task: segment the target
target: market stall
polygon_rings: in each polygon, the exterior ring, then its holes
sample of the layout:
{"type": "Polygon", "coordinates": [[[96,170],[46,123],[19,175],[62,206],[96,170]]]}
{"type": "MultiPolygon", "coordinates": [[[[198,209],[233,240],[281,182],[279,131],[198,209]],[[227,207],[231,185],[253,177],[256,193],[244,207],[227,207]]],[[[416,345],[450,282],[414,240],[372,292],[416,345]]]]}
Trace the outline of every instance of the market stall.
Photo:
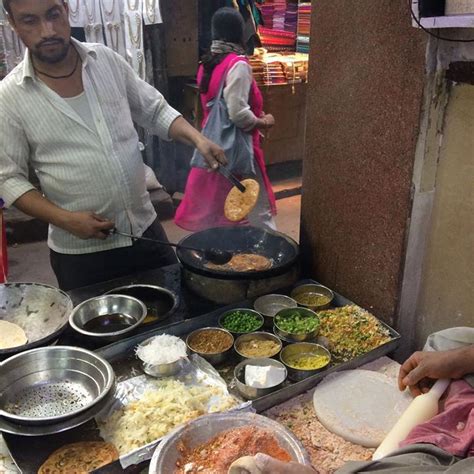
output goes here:
{"type": "MultiPolygon", "coordinates": [[[[26,472],[35,472],[55,450],[72,443],[101,443],[103,439],[116,446],[118,459],[106,465],[111,470],[125,468],[133,472],[147,465],[160,438],[182,423],[210,411],[227,412],[231,407],[243,414],[262,413],[283,423],[289,445],[299,447],[299,437],[304,444],[294,452],[311,453],[313,461],[323,456],[298,424],[300,410],[317,424],[315,416],[303,394],[329,374],[345,369],[353,369],[365,363],[378,359],[396,348],[400,336],[382,322],[341,296],[319,286],[309,287],[319,300],[310,304],[324,303],[316,313],[292,300],[304,301],[310,281],[296,282],[278,291],[286,301],[283,305],[269,296],[264,286],[251,297],[225,306],[206,300],[191,290],[182,279],[183,268],[179,265],[173,266],[72,291],[70,295],[78,313],[81,306],[105,294],[131,290],[131,285],[164,289],[170,302],[162,311],[163,319],[141,324],[112,344],[68,328],[59,336],[58,345],[88,348],[94,356],[110,364],[115,375],[116,390],[90,412],[55,423],[26,425],[0,417],[0,426],[9,449],[19,468],[26,472]],[[316,324],[317,328],[304,327],[310,347],[318,351],[309,357],[322,364],[304,368],[284,356],[285,351],[302,344],[292,332],[293,316],[285,311],[306,317],[304,324],[316,324]],[[161,344],[168,347],[167,354],[174,354],[167,344],[177,342],[190,356],[171,372],[154,374],[146,364],[154,364],[146,347],[159,337],[151,356],[157,356],[161,344]],[[273,365],[285,375],[278,385],[256,390],[246,378],[245,366],[258,366],[263,359],[263,366],[273,365]],[[346,341],[335,322],[335,318],[352,326],[356,321],[363,326],[346,341]],[[242,333],[257,334],[257,340],[252,342],[242,333]],[[171,416],[178,399],[180,416],[171,416]],[[222,344],[227,347],[209,349],[208,344],[222,344]],[[164,411],[160,407],[163,402],[165,396],[169,407],[164,411]],[[223,353],[224,357],[214,358],[212,352],[223,353]],[[275,311],[286,306],[290,305],[275,316],[275,311]],[[270,358],[254,358],[264,355],[265,350],[270,358]],[[287,400],[290,405],[280,405],[287,400]]],[[[326,451],[328,467],[342,464],[349,452],[361,460],[370,457],[370,451],[328,434],[326,451]],[[341,446],[341,455],[334,451],[336,446],[341,446]]],[[[141,293],[149,314],[156,300],[141,293]]],[[[3,399],[1,409],[9,411],[3,399]]]]}

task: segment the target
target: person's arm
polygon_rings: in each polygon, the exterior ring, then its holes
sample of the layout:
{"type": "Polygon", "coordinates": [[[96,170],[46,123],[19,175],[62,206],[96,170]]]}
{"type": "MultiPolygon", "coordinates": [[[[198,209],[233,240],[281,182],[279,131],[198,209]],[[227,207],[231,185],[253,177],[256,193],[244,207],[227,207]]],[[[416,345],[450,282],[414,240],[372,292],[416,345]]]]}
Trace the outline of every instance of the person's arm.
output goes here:
{"type": "Polygon", "coordinates": [[[426,352],[416,352],[404,362],[400,369],[398,380],[400,390],[404,390],[407,386],[414,395],[420,395],[424,390],[424,381],[427,379],[440,379],[444,378],[457,379],[474,372],[474,345],[471,345],[448,351],[426,352]]]}
{"type": "Polygon", "coordinates": [[[44,197],[28,180],[29,145],[23,130],[11,111],[4,110],[0,117],[0,195],[8,208],[13,205],[26,214],[57,226],[83,239],[90,238],[106,239],[106,235],[102,232],[113,228],[113,224],[90,212],[69,212],[57,206],[44,197]]]}
{"type": "Polygon", "coordinates": [[[238,127],[246,131],[250,131],[256,128],[261,129],[270,129],[274,124],[274,117],[270,114],[266,114],[261,117],[257,117],[251,110],[249,103],[250,92],[253,79],[251,66],[246,61],[239,61],[229,69],[227,74],[225,86],[223,92],[224,99],[227,105],[230,120],[238,127]]]}
{"type": "Polygon", "coordinates": [[[171,125],[169,132],[170,138],[177,140],[194,147],[198,149],[200,153],[204,156],[207,162],[212,169],[217,169],[221,165],[226,165],[227,161],[224,152],[221,147],[212,142],[194,128],[182,117],[177,117],[171,125]]]}
{"type": "Polygon", "coordinates": [[[71,212],[63,209],[54,204],[43,196],[36,190],[30,190],[21,196],[14,202],[14,206],[26,214],[61,228],[81,239],[88,239],[92,238],[104,240],[108,235],[110,230],[114,228],[114,223],[108,220],[104,219],[92,212],[71,212]]]}
{"type": "Polygon", "coordinates": [[[118,63],[124,78],[127,96],[134,122],[156,135],[165,140],[173,139],[197,148],[205,158],[211,168],[216,169],[221,164],[226,164],[225,154],[221,148],[206,138],[186,121],[179,112],[169,105],[161,93],[155,88],[141,79],[120,55],[115,55],[115,59],[118,63]]]}

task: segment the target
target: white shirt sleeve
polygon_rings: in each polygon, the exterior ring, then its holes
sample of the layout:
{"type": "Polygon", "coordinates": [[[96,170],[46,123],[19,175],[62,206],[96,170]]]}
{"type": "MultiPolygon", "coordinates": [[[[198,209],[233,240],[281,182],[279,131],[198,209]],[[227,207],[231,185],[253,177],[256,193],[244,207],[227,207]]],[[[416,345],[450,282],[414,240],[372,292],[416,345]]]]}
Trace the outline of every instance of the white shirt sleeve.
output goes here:
{"type": "Polygon", "coordinates": [[[250,91],[253,79],[251,66],[244,61],[238,61],[227,73],[226,83],[224,88],[223,95],[228,108],[230,118],[237,127],[247,130],[254,128],[257,118],[250,109],[249,101],[250,91]]]}

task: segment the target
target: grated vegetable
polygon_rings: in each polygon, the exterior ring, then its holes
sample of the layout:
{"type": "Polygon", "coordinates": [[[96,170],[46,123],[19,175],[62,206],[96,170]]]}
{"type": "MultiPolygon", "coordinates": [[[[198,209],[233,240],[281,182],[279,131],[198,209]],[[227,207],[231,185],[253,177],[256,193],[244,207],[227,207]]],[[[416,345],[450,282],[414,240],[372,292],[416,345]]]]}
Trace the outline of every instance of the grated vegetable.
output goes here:
{"type": "Polygon", "coordinates": [[[121,456],[156,440],[167,434],[173,429],[186,422],[204,414],[227,410],[235,406],[236,400],[229,395],[225,394],[221,388],[210,386],[188,386],[177,380],[170,379],[155,383],[156,388],[147,390],[140,399],[132,402],[114,413],[100,425],[101,436],[109,442],[115,445],[121,456]]]}
{"type": "Polygon", "coordinates": [[[165,364],[174,362],[179,359],[183,358],[187,355],[185,342],[175,336],[163,334],[154,337],[148,344],[144,345],[138,346],[136,350],[136,354],[144,363],[151,365],[165,364]]]}
{"type": "Polygon", "coordinates": [[[316,314],[320,317],[321,323],[319,335],[326,337],[329,341],[329,347],[330,351],[335,358],[340,361],[348,361],[362,354],[369,352],[377,347],[390,341],[391,337],[389,331],[371,314],[365,310],[355,305],[349,305],[342,307],[325,311],[320,311],[316,314]]]}

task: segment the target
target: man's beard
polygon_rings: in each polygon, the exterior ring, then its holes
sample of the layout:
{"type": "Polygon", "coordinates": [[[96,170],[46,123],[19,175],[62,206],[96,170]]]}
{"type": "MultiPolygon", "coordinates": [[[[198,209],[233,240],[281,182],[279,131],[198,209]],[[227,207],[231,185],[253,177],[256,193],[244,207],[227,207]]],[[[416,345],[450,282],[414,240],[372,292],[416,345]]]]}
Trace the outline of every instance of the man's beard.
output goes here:
{"type": "Polygon", "coordinates": [[[67,56],[70,46],[70,42],[66,42],[62,38],[57,40],[52,40],[41,43],[32,51],[33,56],[43,63],[56,64],[62,62],[67,56]],[[42,50],[41,46],[48,43],[52,43],[55,42],[62,45],[60,49],[54,53],[50,54],[45,54],[42,50]]]}

